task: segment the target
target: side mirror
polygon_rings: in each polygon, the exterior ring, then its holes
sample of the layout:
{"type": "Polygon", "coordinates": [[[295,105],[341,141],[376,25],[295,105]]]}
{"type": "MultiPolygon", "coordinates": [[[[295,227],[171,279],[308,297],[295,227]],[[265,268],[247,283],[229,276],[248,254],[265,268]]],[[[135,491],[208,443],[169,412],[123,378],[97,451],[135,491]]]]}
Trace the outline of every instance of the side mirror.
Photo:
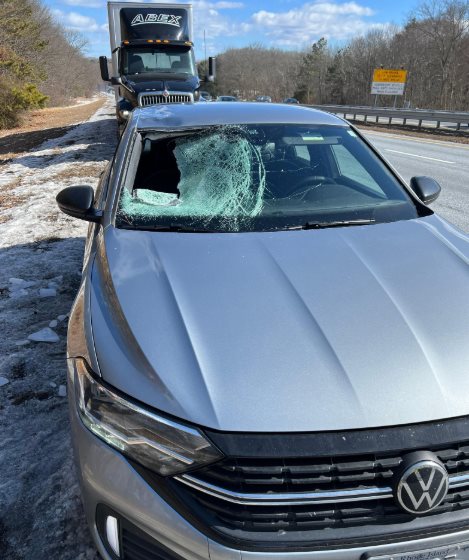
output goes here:
{"type": "Polygon", "coordinates": [[[109,75],[108,62],[107,57],[105,56],[100,56],[99,59],[99,63],[101,75],[102,80],[108,82],[110,81],[109,75]]]}
{"type": "Polygon", "coordinates": [[[102,211],[98,211],[93,207],[94,197],[93,187],[81,185],[68,187],[59,192],[56,198],[57,203],[61,211],[70,216],[92,222],[100,222],[103,214],[102,211]]]}
{"type": "Polygon", "coordinates": [[[121,77],[112,77],[110,80],[112,85],[122,85],[122,81],[121,77]]]}
{"type": "Polygon", "coordinates": [[[436,200],[440,194],[441,190],[441,187],[437,181],[432,178],[424,176],[415,176],[410,181],[410,187],[418,197],[424,204],[430,204],[436,200]]]}

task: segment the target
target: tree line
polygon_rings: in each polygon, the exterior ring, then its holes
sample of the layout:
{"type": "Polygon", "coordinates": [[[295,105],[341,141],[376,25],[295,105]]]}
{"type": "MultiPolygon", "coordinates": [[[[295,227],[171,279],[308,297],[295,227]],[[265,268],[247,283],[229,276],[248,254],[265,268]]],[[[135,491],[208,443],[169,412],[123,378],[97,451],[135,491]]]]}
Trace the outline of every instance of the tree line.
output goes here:
{"type": "MultiPolygon", "coordinates": [[[[421,3],[402,27],[388,26],[373,29],[363,36],[356,37],[341,47],[331,47],[324,38],[320,38],[306,51],[285,51],[265,48],[260,45],[228,50],[218,56],[218,74],[213,93],[236,95],[241,98],[250,100],[259,95],[270,95],[276,102],[293,95],[302,103],[369,105],[375,101],[370,92],[373,70],[382,66],[386,68],[402,68],[408,70],[408,78],[404,96],[398,97],[398,105],[423,108],[434,108],[448,110],[469,110],[469,2],[460,0],[430,0],[421,3]]],[[[379,105],[389,105],[394,101],[391,97],[382,96],[377,100],[379,105]]]]}
{"type": "Polygon", "coordinates": [[[0,0],[0,31],[2,38],[0,46],[0,102],[2,109],[0,113],[0,128],[7,128],[17,125],[22,111],[28,109],[62,105],[79,96],[88,96],[96,90],[100,81],[96,61],[84,56],[83,50],[85,43],[79,34],[66,30],[54,20],[49,10],[38,0],[0,0]]]}

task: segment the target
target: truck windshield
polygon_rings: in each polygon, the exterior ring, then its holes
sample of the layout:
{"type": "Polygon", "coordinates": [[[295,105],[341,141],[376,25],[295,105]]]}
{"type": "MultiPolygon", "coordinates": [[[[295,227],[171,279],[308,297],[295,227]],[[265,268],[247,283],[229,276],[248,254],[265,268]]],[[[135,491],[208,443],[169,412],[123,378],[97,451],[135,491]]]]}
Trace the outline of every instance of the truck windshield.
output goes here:
{"type": "Polygon", "coordinates": [[[193,54],[190,48],[182,47],[128,47],[121,50],[123,74],[128,75],[151,73],[172,73],[195,74],[195,68],[193,54]]]}
{"type": "Polygon", "coordinates": [[[169,135],[165,133],[145,133],[135,149],[141,149],[139,163],[125,179],[120,198],[116,219],[117,227],[186,231],[236,232],[243,231],[267,231],[390,222],[418,217],[424,210],[416,205],[389,169],[350,128],[337,126],[263,125],[225,126],[169,135]]]}

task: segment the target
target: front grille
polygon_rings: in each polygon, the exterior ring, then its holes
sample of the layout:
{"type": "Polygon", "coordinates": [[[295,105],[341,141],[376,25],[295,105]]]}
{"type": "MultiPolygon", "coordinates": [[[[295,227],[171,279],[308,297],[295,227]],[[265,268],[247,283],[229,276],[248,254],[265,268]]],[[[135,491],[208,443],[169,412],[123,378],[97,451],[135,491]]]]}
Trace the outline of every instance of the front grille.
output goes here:
{"type": "Polygon", "coordinates": [[[156,92],[154,93],[145,93],[139,94],[138,100],[139,106],[143,107],[162,104],[187,103],[193,103],[193,96],[191,93],[173,92],[166,96],[161,92],[156,92]]]}
{"type": "Polygon", "coordinates": [[[357,486],[388,484],[393,475],[393,471],[400,465],[402,459],[398,456],[386,458],[352,458],[336,461],[332,458],[322,458],[316,461],[309,459],[296,460],[292,459],[273,460],[265,459],[227,459],[222,462],[205,469],[197,471],[196,475],[198,479],[234,492],[252,493],[303,492],[325,491],[356,488],[357,486]]]}
{"type": "MultiPolygon", "coordinates": [[[[401,509],[390,499],[362,501],[352,501],[348,503],[280,506],[252,506],[228,502],[209,495],[192,490],[186,490],[197,503],[201,507],[211,512],[215,518],[215,526],[229,530],[232,534],[236,534],[240,531],[252,533],[296,532],[327,529],[343,529],[351,527],[361,527],[367,525],[388,525],[409,523],[414,517],[401,509]]],[[[469,508],[469,490],[453,490],[448,493],[447,499],[428,515],[435,515],[469,508]]]]}
{"type": "Polygon", "coordinates": [[[320,537],[337,538],[369,535],[371,530],[376,534],[382,534],[391,526],[405,531],[426,523],[442,526],[438,516],[444,513],[444,523],[455,522],[451,514],[468,519],[463,510],[469,509],[469,445],[461,444],[432,450],[444,464],[451,477],[450,489],[446,498],[436,509],[418,518],[402,510],[395,502],[392,495],[393,479],[403,460],[405,453],[388,455],[353,455],[345,457],[291,458],[226,458],[220,462],[176,478],[175,484],[179,495],[191,511],[201,514],[214,530],[235,539],[262,540],[272,534],[277,541],[290,535],[290,539],[301,540],[302,532],[311,541],[320,537]],[[309,498],[302,504],[297,498],[303,495],[309,498]],[[366,499],[361,499],[362,492],[369,493],[366,499]]]}
{"type": "MultiPolygon", "coordinates": [[[[402,457],[398,454],[391,456],[351,456],[347,458],[326,457],[315,460],[310,458],[300,459],[226,459],[219,463],[197,471],[196,475],[197,479],[233,492],[250,493],[278,493],[350,490],[368,487],[386,486],[390,485],[395,472],[402,462],[402,457]]],[[[434,450],[434,452],[443,463],[450,475],[469,474],[469,445],[461,445],[446,449],[434,450]]]]}

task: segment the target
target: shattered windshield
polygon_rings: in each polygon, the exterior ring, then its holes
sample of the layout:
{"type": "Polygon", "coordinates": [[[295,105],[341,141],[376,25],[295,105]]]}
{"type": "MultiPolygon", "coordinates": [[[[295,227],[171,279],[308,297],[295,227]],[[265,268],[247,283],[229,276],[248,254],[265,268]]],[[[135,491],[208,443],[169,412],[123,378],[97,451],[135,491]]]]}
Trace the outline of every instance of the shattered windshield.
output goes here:
{"type": "Polygon", "coordinates": [[[120,196],[116,218],[116,226],[125,228],[220,232],[263,231],[300,228],[309,225],[325,227],[329,224],[386,222],[418,217],[417,208],[392,174],[360,138],[349,127],[287,125],[259,125],[221,126],[171,133],[154,131],[142,133],[135,149],[139,151],[133,165],[129,166],[120,196]]]}

